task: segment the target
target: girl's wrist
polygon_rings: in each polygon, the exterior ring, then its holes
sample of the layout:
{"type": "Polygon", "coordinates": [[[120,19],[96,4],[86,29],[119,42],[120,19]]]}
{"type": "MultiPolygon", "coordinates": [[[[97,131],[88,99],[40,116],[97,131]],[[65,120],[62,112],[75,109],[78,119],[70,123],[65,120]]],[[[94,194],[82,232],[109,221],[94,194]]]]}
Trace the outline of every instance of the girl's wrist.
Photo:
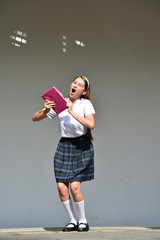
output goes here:
{"type": "Polygon", "coordinates": [[[50,109],[45,107],[44,109],[43,107],[43,111],[46,115],[50,110],[50,109]]]}
{"type": "Polygon", "coordinates": [[[68,108],[68,112],[71,113],[72,112],[72,108],[68,108]]]}

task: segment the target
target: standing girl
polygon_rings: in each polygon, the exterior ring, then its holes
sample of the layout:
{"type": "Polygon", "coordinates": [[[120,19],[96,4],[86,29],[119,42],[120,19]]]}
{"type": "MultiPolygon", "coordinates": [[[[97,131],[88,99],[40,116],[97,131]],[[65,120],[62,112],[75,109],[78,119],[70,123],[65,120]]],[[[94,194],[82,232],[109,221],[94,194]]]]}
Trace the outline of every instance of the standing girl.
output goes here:
{"type": "MultiPolygon", "coordinates": [[[[58,144],[56,152],[54,158],[54,169],[57,186],[60,198],[63,205],[68,215],[70,221],[65,227],[62,231],[89,231],[89,226],[86,219],[85,213],[84,200],[83,196],[81,192],[81,182],[88,181],[94,179],[94,150],[92,142],[93,138],[91,132],[95,125],[94,117],[95,111],[91,102],[90,85],[89,80],[84,76],[77,76],[72,82],[70,86],[69,97],[67,100],[67,109],[60,113],[58,116],[60,124],[60,128],[61,138],[58,144]],[[77,223],[76,217],[73,206],[73,200],[74,202],[78,220],[77,223]]],[[[51,119],[58,115],[54,112],[55,102],[46,100],[44,104],[45,108],[35,113],[32,118],[33,121],[38,121],[43,119],[47,117],[51,119]]]]}

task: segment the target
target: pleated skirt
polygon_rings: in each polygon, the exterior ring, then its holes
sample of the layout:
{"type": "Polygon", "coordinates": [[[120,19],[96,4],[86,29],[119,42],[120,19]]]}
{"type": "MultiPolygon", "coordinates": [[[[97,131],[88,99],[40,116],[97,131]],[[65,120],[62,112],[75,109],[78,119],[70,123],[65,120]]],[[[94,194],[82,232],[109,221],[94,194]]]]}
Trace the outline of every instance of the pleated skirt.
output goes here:
{"type": "Polygon", "coordinates": [[[88,137],[87,135],[82,135],[84,136],[73,138],[66,138],[62,137],[59,142],[55,153],[54,160],[54,170],[56,181],[57,182],[68,182],[81,181],[79,182],[88,181],[94,179],[94,148],[92,143],[88,137]]]}

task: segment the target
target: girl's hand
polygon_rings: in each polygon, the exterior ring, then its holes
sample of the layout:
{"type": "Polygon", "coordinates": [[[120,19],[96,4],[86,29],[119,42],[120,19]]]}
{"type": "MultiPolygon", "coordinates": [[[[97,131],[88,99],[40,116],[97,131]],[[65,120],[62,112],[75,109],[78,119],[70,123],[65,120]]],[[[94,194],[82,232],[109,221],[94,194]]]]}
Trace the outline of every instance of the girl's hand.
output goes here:
{"type": "Polygon", "coordinates": [[[54,101],[45,100],[44,107],[45,105],[45,108],[49,109],[53,108],[54,109],[55,108],[55,104],[54,101]]]}
{"type": "Polygon", "coordinates": [[[67,103],[68,111],[71,111],[73,106],[73,104],[68,98],[67,103]]]}

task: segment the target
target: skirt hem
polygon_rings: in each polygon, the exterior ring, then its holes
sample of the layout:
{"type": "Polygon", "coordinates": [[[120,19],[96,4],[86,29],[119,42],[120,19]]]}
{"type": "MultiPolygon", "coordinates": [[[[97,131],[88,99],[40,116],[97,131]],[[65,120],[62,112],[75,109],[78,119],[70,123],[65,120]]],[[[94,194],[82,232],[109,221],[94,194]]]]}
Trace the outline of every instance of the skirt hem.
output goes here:
{"type": "Polygon", "coordinates": [[[89,178],[91,179],[67,179],[57,180],[56,178],[56,182],[59,183],[66,183],[79,182],[84,182],[94,180],[94,178],[89,178]]]}

